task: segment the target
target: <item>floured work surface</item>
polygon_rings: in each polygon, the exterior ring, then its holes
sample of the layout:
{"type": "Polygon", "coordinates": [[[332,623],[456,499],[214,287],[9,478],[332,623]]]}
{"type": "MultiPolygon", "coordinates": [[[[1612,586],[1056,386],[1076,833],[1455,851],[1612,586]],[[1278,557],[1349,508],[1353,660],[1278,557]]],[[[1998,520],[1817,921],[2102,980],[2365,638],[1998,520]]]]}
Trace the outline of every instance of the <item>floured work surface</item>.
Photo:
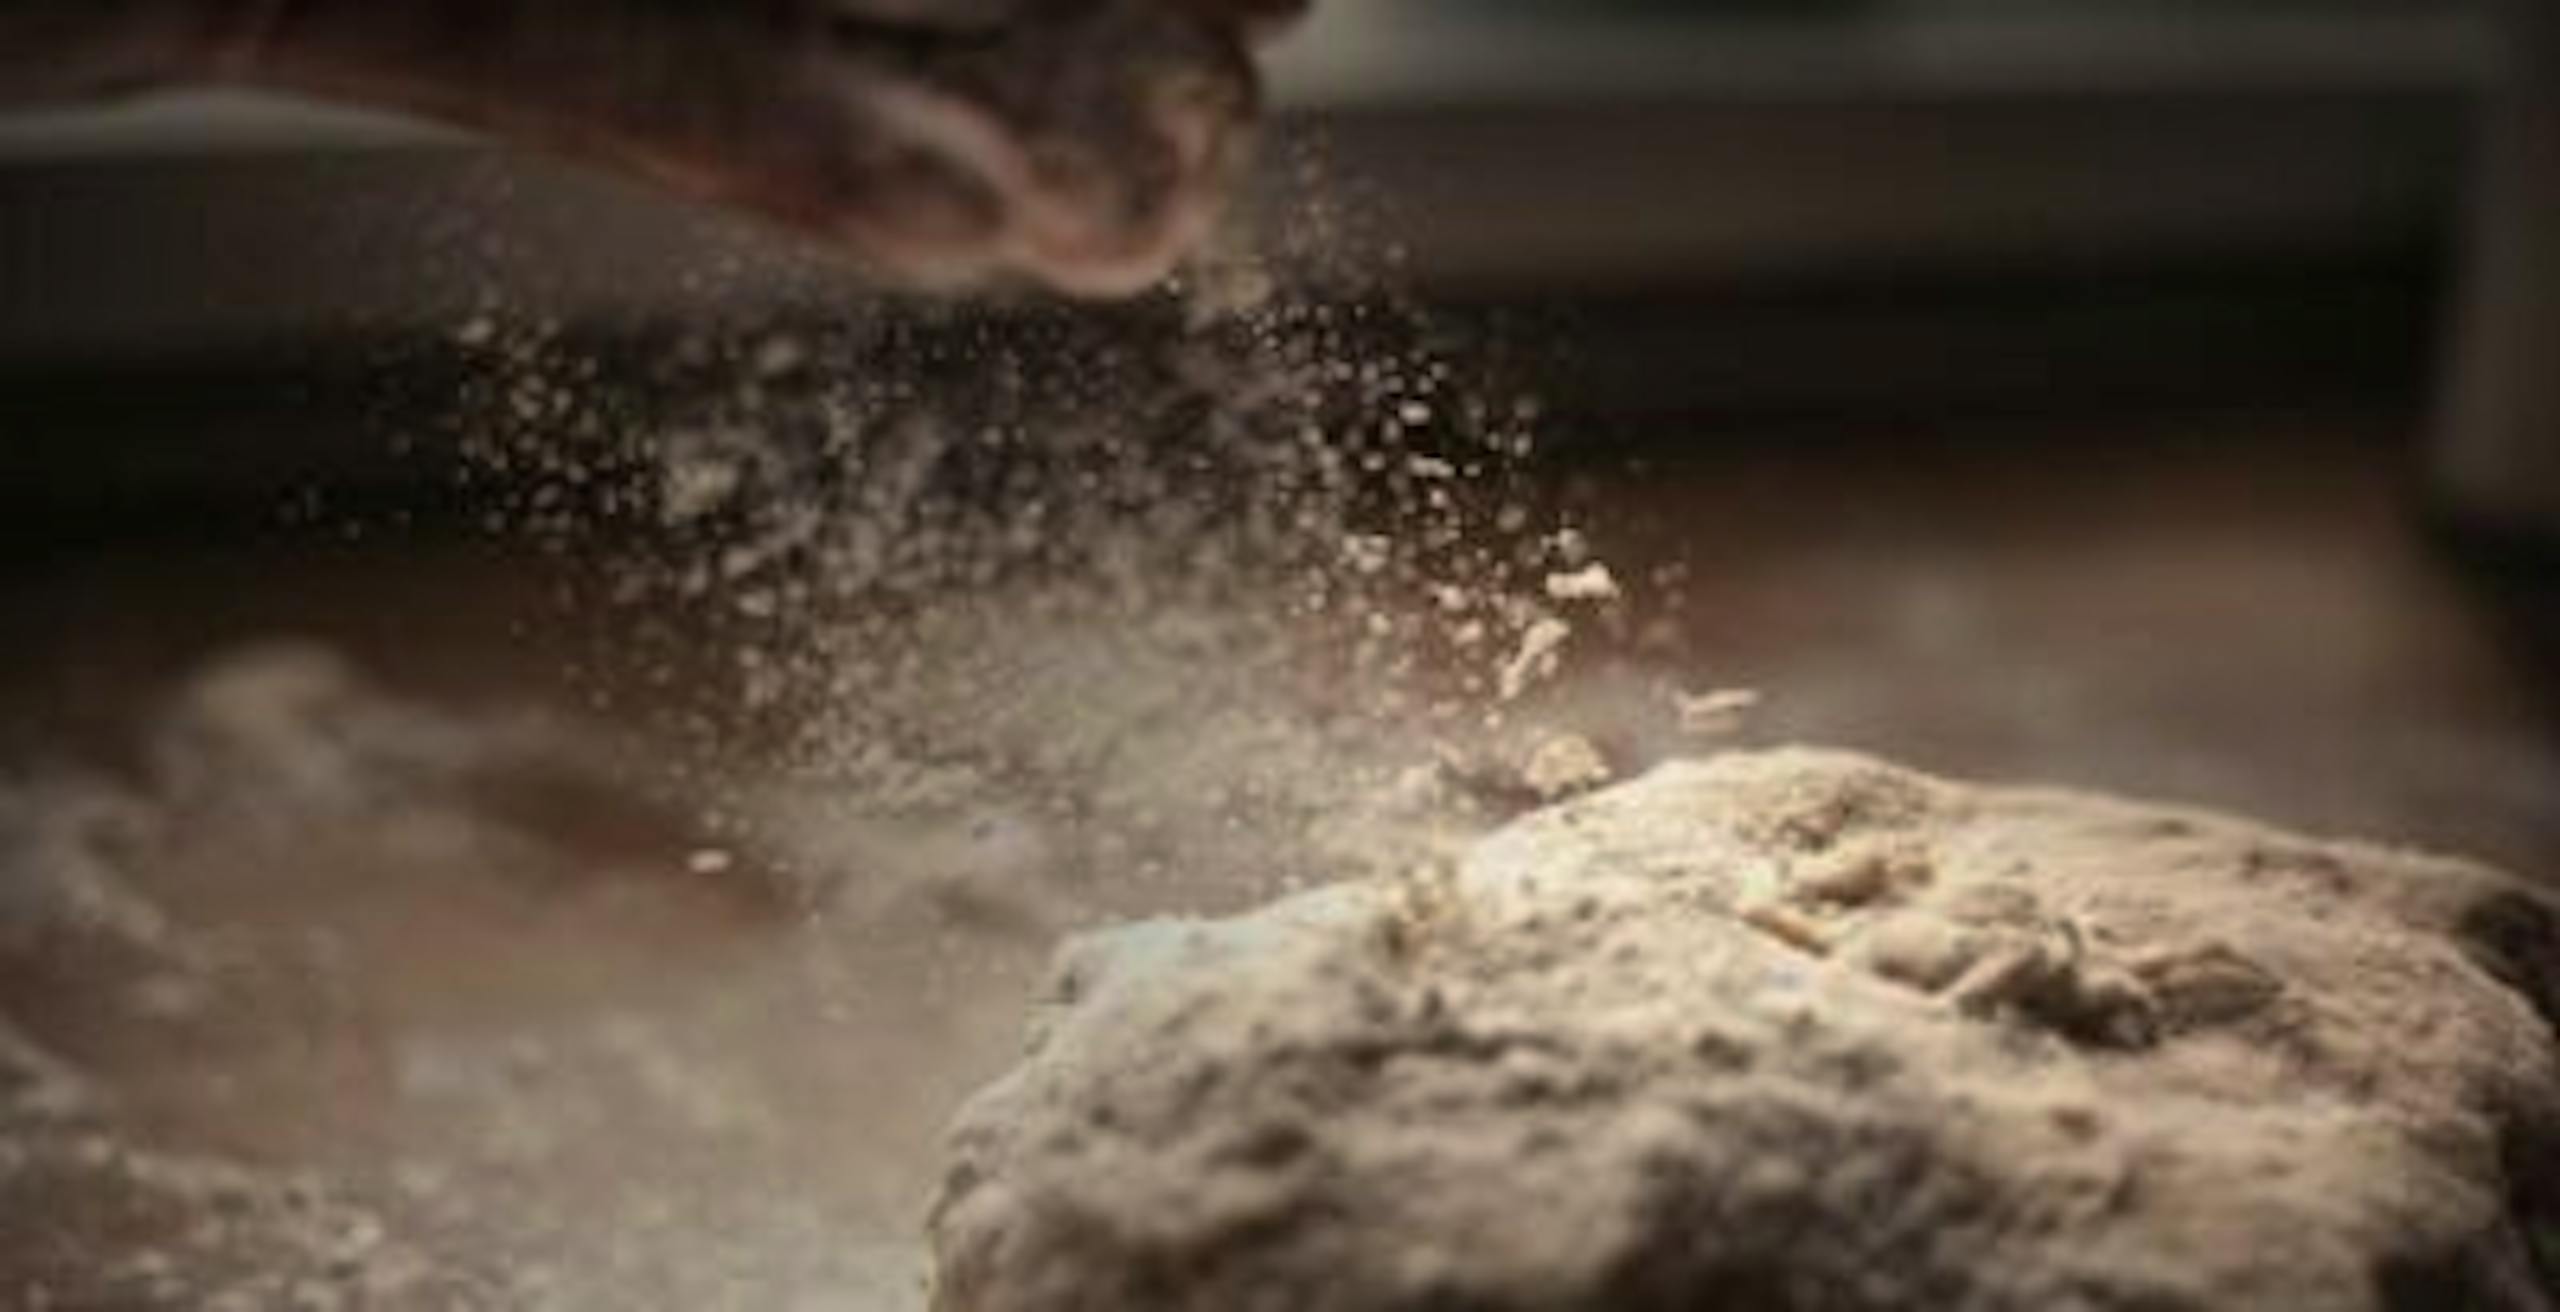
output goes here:
{"type": "Polygon", "coordinates": [[[2482,867],[2085,796],[1952,785],[1844,755],[1794,751],[1685,763],[1515,822],[1447,872],[1324,888],[1231,921],[1157,921],[1084,941],[1066,953],[1031,1056],[962,1114],[932,1227],[942,1312],[1558,1309],[2548,1309],[2560,1294],[2560,1082],[2551,1027],[2560,999],[2560,922],[2547,898],[2482,867]]]}
{"type": "Polygon", "coordinates": [[[1046,942],[1025,924],[1072,899],[1053,882],[1001,878],[1033,839],[964,815],[913,830],[811,814],[791,830],[810,849],[791,874],[777,849],[703,833],[699,812],[638,790],[593,731],[545,714],[456,708],[389,692],[329,648],[287,643],[229,651],[148,707],[129,769],[18,762],[0,790],[0,1306],[16,1309],[836,1309],[895,1312],[917,1304],[916,1215],[932,1175],[931,1134],[973,1078],[1007,1051],[1018,997],[1046,942]],[[822,900],[801,885],[843,869],[859,888],[822,900]]]}
{"type": "MultiPolygon", "coordinates": [[[[2301,840],[2212,818],[2036,793],[1978,793],[1839,758],[1785,755],[1686,764],[1514,823],[1453,872],[1344,885],[1234,923],[1145,927],[1081,948],[1041,1056],[966,1117],[940,1227],[947,1307],[1697,1307],[1686,1281],[1711,1279],[1750,1306],[2535,1306],[2531,1182],[2549,1179],[2549,1033],[2528,1002],[2553,994],[2550,908],[2475,866],[2301,840]]],[[[458,711],[391,695],[324,648],[240,650],[175,690],[126,771],[22,775],[0,811],[0,1262],[11,1307],[915,1308],[935,1129],[1012,1051],[1021,993],[1052,935],[1147,908],[1246,904],[1291,854],[1358,875],[1356,851],[1426,853],[1351,751],[1220,689],[1231,718],[1116,713],[1109,760],[1238,764],[1317,763],[1339,791],[1183,813],[1148,773],[1076,767],[1039,792],[972,786],[889,815],[781,786],[725,795],[760,812],[725,834],[627,789],[582,730],[536,716],[458,711]]],[[[1059,633],[1030,651],[1063,682],[983,727],[987,743],[1090,703],[1098,649],[1059,633]]]]}
{"type": "Polygon", "coordinates": [[[989,603],[981,624],[942,613],[896,706],[937,728],[928,755],[876,738],[838,774],[714,770],[683,751],[663,775],[592,720],[397,692],[331,645],[285,640],[229,647],[177,682],[133,692],[131,746],[87,758],[42,754],[0,763],[0,1306],[15,1308],[729,1309],[906,1312],[921,1305],[920,1222],[949,1112],[1016,1051],[1019,1001],[1059,934],[1153,909],[1249,906],[1304,870],[1360,869],[1480,825],[1414,776],[1416,743],[1297,702],[1278,659],[1213,613],[1156,605],[1152,626],[989,603]]]}

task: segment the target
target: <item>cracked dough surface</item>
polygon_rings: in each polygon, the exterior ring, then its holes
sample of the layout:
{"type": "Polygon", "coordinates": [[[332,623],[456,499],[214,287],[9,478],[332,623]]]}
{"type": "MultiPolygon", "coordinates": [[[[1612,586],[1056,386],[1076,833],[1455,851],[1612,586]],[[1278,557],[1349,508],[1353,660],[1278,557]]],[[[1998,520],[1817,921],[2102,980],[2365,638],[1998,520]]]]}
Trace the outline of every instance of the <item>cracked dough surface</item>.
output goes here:
{"type": "Polygon", "coordinates": [[[1110,1309],[1866,1309],[2549,1308],[2560,1304],[2560,1081],[2551,1020],[2560,1009],[2560,913],[2527,883],[2462,861],[2292,835],[2226,817],[2067,793],[1958,785],[1848,754],[1791,750],[1681,763],[1513,823],[1447,870],[1317,890],[1228,921],[1155,921],[1079,941],[1064,953],[1027,1059],[960,1114],[931,1228],[942,1312],[1110,1309]]]}

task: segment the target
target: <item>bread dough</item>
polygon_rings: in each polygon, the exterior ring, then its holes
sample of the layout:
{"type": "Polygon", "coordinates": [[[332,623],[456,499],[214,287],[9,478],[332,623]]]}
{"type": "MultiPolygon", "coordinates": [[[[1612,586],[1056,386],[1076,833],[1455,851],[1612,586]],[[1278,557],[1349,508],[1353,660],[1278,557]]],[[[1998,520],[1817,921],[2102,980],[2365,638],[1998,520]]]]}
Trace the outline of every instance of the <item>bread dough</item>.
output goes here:
{"type": "Polygon", "coordinates": [[[2294,835],[2219,816],[2053,791],[1962,786],[1846,754],[1792,750],[1682,763],[1514,822],[1449,869],[1320,889],[1232,920],[1146,922],[1068,947],[1027,1059],[959,1115],[931,1225],[941,1312],[1407,1312],[1448,1309],[2542,1309],[2560,1305],[2559,913],[2522,881],[2464,862],[2294,835]]]}

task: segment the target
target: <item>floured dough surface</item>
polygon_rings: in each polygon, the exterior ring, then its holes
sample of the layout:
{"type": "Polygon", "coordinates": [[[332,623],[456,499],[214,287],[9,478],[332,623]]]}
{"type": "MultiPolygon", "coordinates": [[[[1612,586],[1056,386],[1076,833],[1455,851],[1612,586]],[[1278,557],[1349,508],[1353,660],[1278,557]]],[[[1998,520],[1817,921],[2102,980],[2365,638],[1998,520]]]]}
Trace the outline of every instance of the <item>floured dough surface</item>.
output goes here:
{"type": "Polygon", "coordinates": [[[2217,816],[2070,794],[1960,786],[1844,754],[1786,751],[1681,763],[1514,823],[1445,872],[1324,888],[1230,921],[1145,923],[1070,947],[1029,1057],[961,1113],[931,1228],[944,1312],[1152,1309],[1861,1309],[2548,1308],[2560,1303],[2560,1081],[2551,1022],[2560,993],[2560,915],[2528,885],[2469,863],[2295,836],[2217,816]]]}

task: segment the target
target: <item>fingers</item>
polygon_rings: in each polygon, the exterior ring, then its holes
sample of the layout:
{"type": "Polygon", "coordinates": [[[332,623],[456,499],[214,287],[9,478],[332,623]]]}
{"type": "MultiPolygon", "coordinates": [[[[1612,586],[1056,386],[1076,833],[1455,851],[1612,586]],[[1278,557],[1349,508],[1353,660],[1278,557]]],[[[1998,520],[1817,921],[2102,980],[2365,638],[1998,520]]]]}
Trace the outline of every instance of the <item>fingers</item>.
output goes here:
{"type": "MultiPolygon", "coordinates": [[[[1042,7],[1037,0],[827,0],[827,7],[834,13],[857,19],[955,31],[989,31],[1042,7]]],[[[1257,40],[1281,33],[1308,10],[1308,0],[1175,0],[1170,7],[1188,10],[1199,19],[1225,28],[1237,36],[1257,40]]]]}
{"type": "Polygon", "coordinates": [[[1309,0],[1200,0],[1198,6],[1216,20],[1231,24],[1251,40],[1258,42],[1276,37],[1300,20],[1309,8],[1309,0]]]}
{"type": "MultiPolygon", "coordinates": [[[[1002,222],[983,250],[940,253],[1026,272],[1074,292],[1125,292],[1155,279],[1209,226],[1259,100],[1238,31],[1161,0],[1019,3],[998,30],[927,39],[838,24],[826,69],[849,118],[903,152],[927,156],[997,199],[1002,222]]],[[[896,216],[871,213],[858,187],[838,190],[846,223],[865,227],[896,216]]]]}
{"type": "Polygon", "coordinates": [[[1240,156],[1259,99],[1247,45],[1300,8],[1299,0],[763,0],[299,0],[287,5],[257,67],[261,77],[310,90],[382,100],[467,121],[552,147],[606,157],[695,194],[758,211],[829,240],[893,274],[933,284],[1015,274],[1078,293],[1126,293],[1158,278],[1209,225],[1240,156]]]}

